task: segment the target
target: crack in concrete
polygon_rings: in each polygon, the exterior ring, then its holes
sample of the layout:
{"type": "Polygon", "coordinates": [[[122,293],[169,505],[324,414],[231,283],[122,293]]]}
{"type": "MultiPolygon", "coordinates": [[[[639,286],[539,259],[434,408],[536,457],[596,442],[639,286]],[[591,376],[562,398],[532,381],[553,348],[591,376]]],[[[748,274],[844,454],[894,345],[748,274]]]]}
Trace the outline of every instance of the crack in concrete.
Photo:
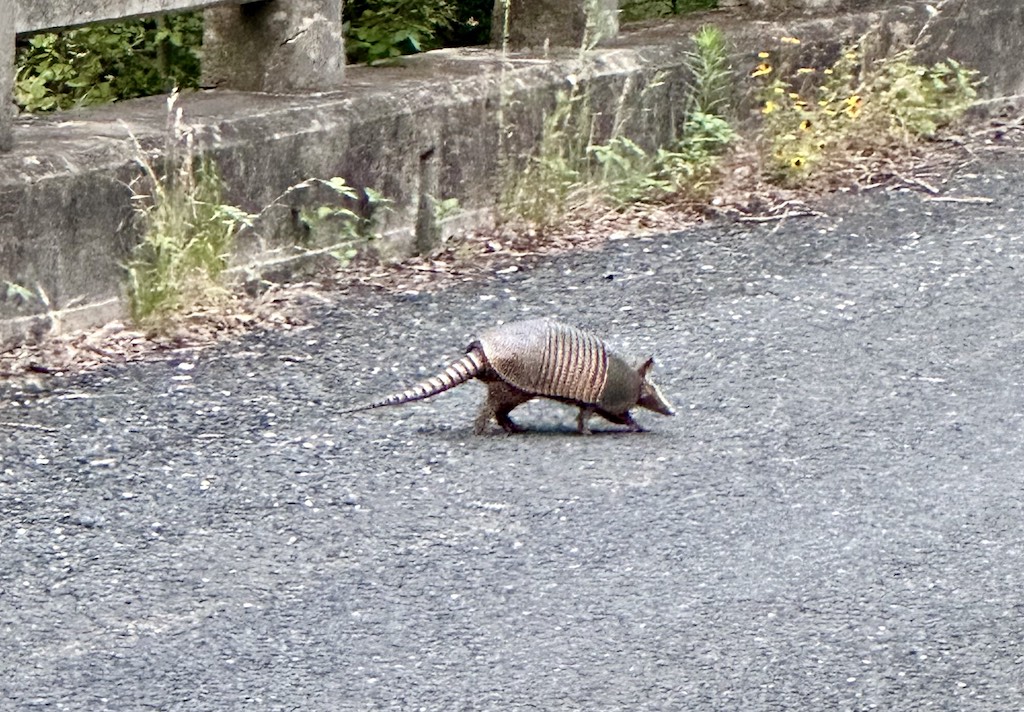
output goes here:
{"type": "Polygon", "coordinates": [[[311,17],[303,18],[302,22],[294,34],[285,39],[281,44],[282,47],[293,43],[299,40],[304,35],[308,33],[311,27],[315,24],[327,20],[321,15],[318,14],[311,17]]]}

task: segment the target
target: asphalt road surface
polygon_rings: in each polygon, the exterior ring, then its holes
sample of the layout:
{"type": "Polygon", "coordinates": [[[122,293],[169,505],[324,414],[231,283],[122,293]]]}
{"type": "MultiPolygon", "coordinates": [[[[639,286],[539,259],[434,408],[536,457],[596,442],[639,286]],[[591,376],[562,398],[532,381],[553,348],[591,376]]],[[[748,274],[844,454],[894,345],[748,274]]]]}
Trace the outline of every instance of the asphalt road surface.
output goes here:
{"type": "Polygon", "coordinates": [[[353,294],[317,315],[313,328],[260,335],[203,351],[186,351],[61,382],[52,392],[31,396],[6,388],[0,419],[52,429],[0,428],[0,703],[3,710],[671,710],[1021,710],[1024,706],[1024,266],[1023,157],[1003,156],[965,167],[949,195],[990,197],[993,203],[933,202],[914,192],[836,197],[825,216],[761,224],[722,222],[681,234],[610,242],[603,250],[550,259],[536,268],[430,295],[353,294]],[[550,314],[599,331],[625,352],[656,355],[660,385],[678,408],[674,418],[639,412],[650,433],[575,435],[573,411],[557,404],[531,403],[515,413],[529,434],[472,436],[472,423],[483,388],[475,382],[423,403],[346,417],[339,408],[412,382],[458,356],[476,332],[498,320],[550,314]]]}

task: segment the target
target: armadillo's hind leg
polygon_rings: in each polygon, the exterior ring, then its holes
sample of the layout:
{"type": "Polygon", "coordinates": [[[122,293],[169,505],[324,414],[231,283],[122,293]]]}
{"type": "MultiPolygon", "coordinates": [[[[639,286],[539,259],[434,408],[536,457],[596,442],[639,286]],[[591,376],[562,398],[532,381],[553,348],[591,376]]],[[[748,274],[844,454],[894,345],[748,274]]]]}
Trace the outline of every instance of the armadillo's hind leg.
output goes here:
{"type": "Polygon", "coordinates": [[[475,420],[474,427],[474,434],[481,435],[485,433],[489,424],[492,419],[496,420],[506,433],[510,433],[522,432],[523,428],[512,421],[508,416],[508,409],[504,412],[496,412],[489,403],[485,403],[481,408],[475,420]]]}
{"type": "Polygon", "coordinates": [[[478,415],[475,422],[475,432],[480,435],[485,431],[490,420],[494,418],[504,431],[509,434],[524,431],[521,427],[511,420],[509,413],[516,407],[532,399],[533,396],[510,385],[499,381],[492,381],[487,384],[488,388],[487,398],[478,415]]]}
{"type": "Polygon", "coordinates": [[[589,426],[589,421],[592,415],[596,412],[594,408],[580,406],[579,413],[577,419],[577,429],[580,434],[587,435],[593,434],[589,426]]]}

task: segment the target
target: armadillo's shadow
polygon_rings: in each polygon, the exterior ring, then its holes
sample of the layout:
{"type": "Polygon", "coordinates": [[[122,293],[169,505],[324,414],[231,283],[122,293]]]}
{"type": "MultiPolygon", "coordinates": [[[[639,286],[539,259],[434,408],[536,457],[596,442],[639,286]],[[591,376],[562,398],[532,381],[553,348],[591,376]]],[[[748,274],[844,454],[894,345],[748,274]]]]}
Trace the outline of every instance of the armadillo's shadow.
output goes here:
{"type": "Polygon", "coordinates": [[[526,440],[544,438],[578,438],[582,440],[593,438],[635,437],[649,434],[650,431],[631,431],[625,428],[610,427],[606,429],[594,428],[589,435],[582,435],[574,426],[558,424],[539,424],[541,425],[525,426],[521,432],[507,433],[496,426],[478,435],[470,428],[438,426],[426,426],[417,430],[419,435],[449,437],[462,439],[473,438],[483,441],[492,440],[526,440]]]}

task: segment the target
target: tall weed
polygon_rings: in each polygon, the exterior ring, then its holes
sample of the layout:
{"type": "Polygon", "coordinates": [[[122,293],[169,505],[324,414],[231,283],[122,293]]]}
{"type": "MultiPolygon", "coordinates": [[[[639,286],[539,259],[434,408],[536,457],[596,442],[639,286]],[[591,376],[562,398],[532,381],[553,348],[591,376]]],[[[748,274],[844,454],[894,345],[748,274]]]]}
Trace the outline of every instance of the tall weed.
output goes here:
{"type": "Polygon", "coordinates": [[[682,127],[666,145],[648,149],[629,134],[634,104],[644,106],[648,101],[647,94],[664,85],[664,74],[655,75],[642,89],[639,98],[626,96],[632,85],[626,82],[608,140],[599,142],[594,140],[598,127],[589,94],[582,81],[573,81],[571,90],[560,92],[554,107],[544,118],[538,149],[512,176],[503,204],[504,212],[543,227],[558,221],[573,207],[597,200],[617,209],[636,202],[659,200],[676,193],[700,194],[709,186],[716,162],[735,136],[728,118],[731,102],[731,71],[724,35],[714,27],[703,27],[693,36],[694,48],[689,57],[690,82],[682,127]]]}

